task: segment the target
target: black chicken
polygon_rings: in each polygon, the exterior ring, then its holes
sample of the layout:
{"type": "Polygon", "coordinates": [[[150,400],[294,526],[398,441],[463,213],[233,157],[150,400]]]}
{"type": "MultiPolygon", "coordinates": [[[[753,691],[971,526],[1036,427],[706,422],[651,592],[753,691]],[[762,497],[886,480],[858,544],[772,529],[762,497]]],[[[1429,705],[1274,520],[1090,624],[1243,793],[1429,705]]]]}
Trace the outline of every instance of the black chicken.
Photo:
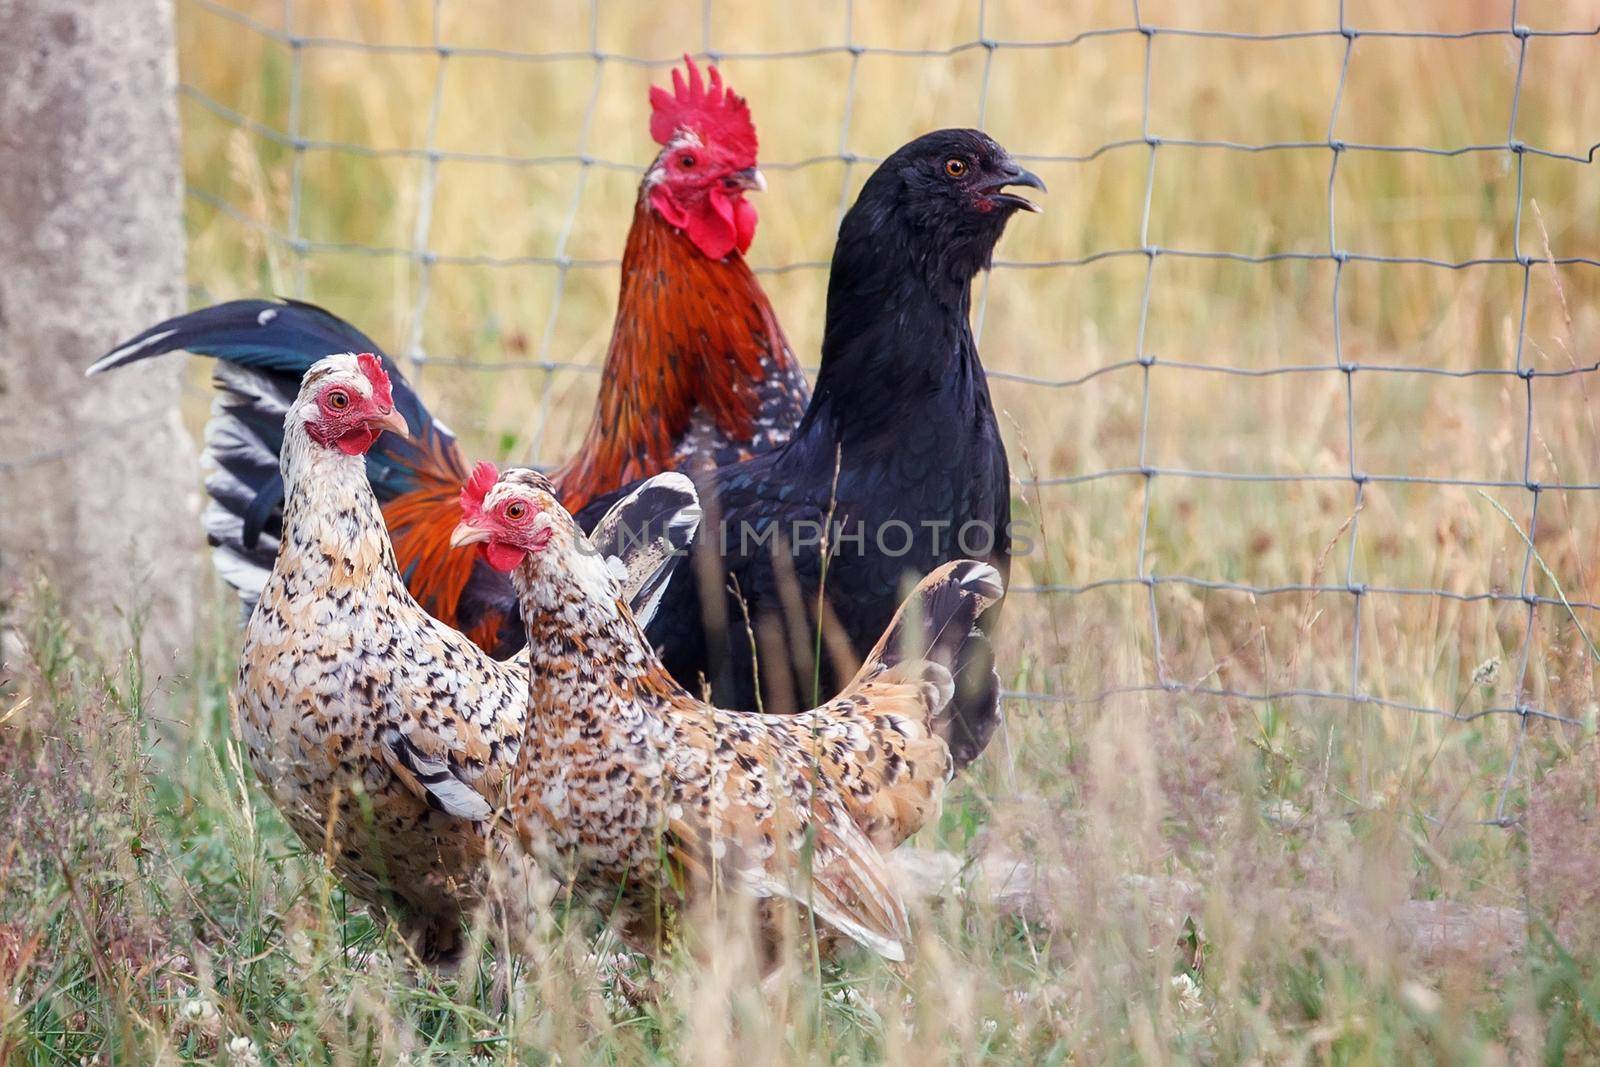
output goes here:
{"type": "MultiPolygon", "coordinates": [[[[991,263],[992,251],[1012,214],[1038,208],[1006,187],[1045,185],[981,131],[952,129],[929,133],[900,148],[873,173],[841,225],[831,269],[821,364],[809,407],[792,439],[775,451],[705,475],[699,490],[708,511],[692,565],[677,568],[649,632],[673,675],[692,689],[706,682],[720,707],[756,708],[758,687],[767,711],[802,709],[838,689],[850,677],[823,637],[835,623],[856,650],[868,648],[888,624],[908,584],[953,558],[986,558],[1008,575],[1010,504],[1008,463],[969,322],[972,280],[991,263]],[[818,627],[819,588],[834,620],[818,627]],[[826,559],[820,535],[830,529],[826,559]]],[[[968,642],[980,660],[958,674],[973,688],[961,698],[951,747],[959,767],[979,755],[997,723],[988,642],[968,642]]]]}

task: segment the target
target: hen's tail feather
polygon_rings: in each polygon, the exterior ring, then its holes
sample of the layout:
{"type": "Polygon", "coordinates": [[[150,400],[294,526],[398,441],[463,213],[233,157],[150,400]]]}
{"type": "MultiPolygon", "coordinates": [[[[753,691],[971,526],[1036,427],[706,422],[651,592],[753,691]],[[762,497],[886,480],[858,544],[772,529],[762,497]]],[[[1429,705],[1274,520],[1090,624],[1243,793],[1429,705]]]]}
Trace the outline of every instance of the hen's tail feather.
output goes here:
{"type": "Polygon", "coordinates": [[[438,617],[452,622],[471,567],[471,556],[441,550],[459,516],[456,496],[467,470],[453,434],[431,416],[394,363],[362,331],[320,307],[295,300],[238,300],[195,311],[157,324],[94,362],[87,373],[95,374],[173,351],[187,350],[219,360],[213,380],[219,394],[206,432],[207,490],[211,498],[204,521],[219,571],[251,608],[272,565],[280,529],[283,488],[278,466],[284,416],[297,395],[302,375],[318,360],[336,351],[372,352],[380,357],[391,380],[395,405],[407,420],[411,441],[384,434],[367,456],[368,475],[395,528],[396,551],[402,567],[419,578],[418,598],[438,617]],[[445,558],[463,565],[438,569],[445,558]]]}
{"type": "Polygon", "coordinates": [[[949,671],[955,682],[954,695],[934,718],[934,728],[950,747],[955,769],[962,769],[982,753],[1000,720],[1000,686],[989,636],[978,626],[979,616],[1004,595],[1004,584],[999,572],[991,565],[972,560],[958,560],[943,565],[925,577],[902,604],[849,689],[901,663],[918,659],[938,663],[949,671]]]}

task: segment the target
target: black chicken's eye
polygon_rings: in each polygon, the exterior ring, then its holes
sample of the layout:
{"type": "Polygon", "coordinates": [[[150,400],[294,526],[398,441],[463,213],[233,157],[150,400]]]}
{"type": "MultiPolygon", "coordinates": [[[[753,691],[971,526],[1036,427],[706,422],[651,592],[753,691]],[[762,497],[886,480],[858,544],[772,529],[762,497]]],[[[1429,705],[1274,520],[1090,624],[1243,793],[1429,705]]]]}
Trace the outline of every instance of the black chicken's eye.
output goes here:
{"type": "Polygon", "coordinates": [[[953,157],[946,161],[944,167],[945,171],[950,177],[959,179],[965,175],[968,169],[968,165],[966,161],[957,157],[953,157]]]}
{"type": "Polygon", "coordinates": [[[346,409],[351,401],[348,394],[343,391],[336,390],[329,393],[327,399],[330,408],[337,411],[346,409]]]}
{"type": "Polygon", "coordinates": [[[514,521],[519,520],[526,514],[527,508],[525,504],[519,501],[510,503],[505,510],[506,517],[514,521]]]}
{"type": "Polygon", "coordinates": [[[693,168],[697,161],[694,155],[685,153],[679,157],[679,166],[685,169],[693,168]]]}

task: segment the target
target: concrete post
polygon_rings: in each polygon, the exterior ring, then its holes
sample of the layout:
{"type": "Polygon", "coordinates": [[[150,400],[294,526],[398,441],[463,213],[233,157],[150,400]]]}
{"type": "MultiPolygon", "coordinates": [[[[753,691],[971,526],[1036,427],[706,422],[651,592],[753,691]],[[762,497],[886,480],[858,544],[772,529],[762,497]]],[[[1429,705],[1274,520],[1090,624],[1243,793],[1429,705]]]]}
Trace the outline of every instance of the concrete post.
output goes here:
{"type": "Polygon", "coordinates": [[[183,193],[176,113],[176,61],[172,0],[0,0],[0,603],[37,569],[45,571],[74,618],[104,622],[131,606],[135,585],[147,610],[146,648],[157,660],[187,652],[193,637],[201,554],[198,522],[199,490],[195,450],[178,417],[181,359],[157,360],[89,381],[82,376],[86,365],[116,342],[180,310],[184,301],[183,193]]]}

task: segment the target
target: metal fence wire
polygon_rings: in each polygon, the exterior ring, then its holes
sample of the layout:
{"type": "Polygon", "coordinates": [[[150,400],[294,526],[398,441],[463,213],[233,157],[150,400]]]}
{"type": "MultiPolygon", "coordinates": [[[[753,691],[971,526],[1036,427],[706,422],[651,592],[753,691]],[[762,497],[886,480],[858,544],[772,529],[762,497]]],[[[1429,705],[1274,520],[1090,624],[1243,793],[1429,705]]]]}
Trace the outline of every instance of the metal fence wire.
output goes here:
{"type": "MultiPolygon", "coordinates": [[[[1136,246],[1096,249],[1078,257],[1026,262],[996,260],[995,270],[1072,270],[1115,258],[1144,263],[1136,346],[1126,357],[1064,380],[989,369],[991,378],[1067,393],[1099,377],[1125,371],[1142,378],[1137,464],[1039,476],[1020,470],[1024,491],[1121,479],[1140,495],[1137,572],[1082,584],[1017,584],[1012,597],[1082,595],[1102,588],[1143,587],[1148,604],[1149,654],[1140,679],[1086,694],[1007,691],[1013,701],[1040,704],[1097,704],[1122,694],[1181,694],[1262,702],[1304,698],[1468,721],[1488,716],[1513,716],[1519,727],[1491,824],[1511,825],[1506,806],[1531,721],[1582,725],[1572,709],[1537,706],[1526,695],[1537,610],[1559,608],[1588,640],[1596,604],[1539,594],[1535,542],[1542,502],[1551,492],[1595,493],[1600,484],[1534,479],[1535,381],[1594,375],[1600,364],[1540,370],[1525,356],[1532,271],[1539,266],[1596,268],[1600,259],[1532,254],[1524,234],[1524,175],[1530,156],[1585,167],[1600,146],[1567,153],[1522,140],[1518,127],[1531,40],[1600,37],[1600,28],[1534,29],[1519,23],[1517,0],[1503,23],[1449,32],[1362,26],[1348,21],[1341,0],[1336,23],[1319,29],[1256,33],[1156,25],[1141,15],[1139,0],[1129,0],[1125,22],[1055,40],[999,41],[988,32],[983,2],[970,36],[940,48],[887,48],[857,43],[852,28],[856,9],[848,3],[842,41],[824,47],[764,52],[719,50],[715,41],[711,0],[706,0],[697,57],[711,62],[848,55],[849,87],[836,152],[761,166],[780,171],[833,163],[845,169],[837,212],[848,207],[851,171],[880,161],[848,149],[856,83],[862,60],[875,56],[947,58],[970,52],[982,56],[979,124],[990,109],[990,75],[997,55],[1006,51],[1074,49],[1117,37],[1143,41],[1141,135],[1104,142],[1081,154],[1019,155],[1024,161],[1082,165],[1119,151],[1144,153],[1143,214],[1136,246]],[[1165,478],[1259,483],[1320,482],[1348,485],[1352,501],[1342,579],[1269,585],[1155,571],[1147,550],[1155,485],[1165,478]],[[1333,374],[1342,378],[1346,430],[1342,473],[1246,473],[1159,465],[1150,460],[1151,379],[1174,368],[1244,378],[1333,374]],[[1146,328],[1160,260],[1212,260],[1259,266],[1292,260],[1330,264],[1332,272],[1332,348],[1319,362],[1262,368],[1164,359],[1146,346],[1146,328]],[[1253,143],[1167,136],[1151,122],[1151,86],[1158,76],[1157,41],[1184,38],[1247,42],[1328,39],[1342,43],[1342,59],[1324,138],[1253,143]],[[1362,154],[1501,155],[1514,173],[1513,255],[1458,259],[1376,254],[1345,247],[1334,189],[1342,165],[1362,154]],[[1262,597],[1338,595],[1350,601],[1349,684],[1343,690],[1297,685],[1256,691],[1180,680],[1168,669],[1157,592],[1168,585],[1262,597]],[[1339,305],[1348,267],[1360,263],[1406,265],[1447,272],[1500,265],[1521,272],[1514,366],[1460,369],[1353,361],[1345,354],[1339,305]],[[1515,80],[1503,140],[1455,145],[1356,143],[1336,136],[1353,54],[1362,40],[1464,41],[1504,38],[1516,52],[1515,80]],[[1150,240],[1151,205],[1163,156],[1177,148],[1251,154],[1316,150],[1327,152],[1326,249],[1259,253],[1159,246],[1150,240]],[[1475,591],[1377,586],[1358,580],[1356,544],[1361,514],[1371,486],[1408,485],[1525,491],[1530,504],[1517,589],[1475,591]],[[1376,596],[1450,599],[1464,603],[1521,604],[1525,614],[1509,703],[1470,712],[1367,693],[1361,683],[1363,606],[1376,596]],[[1384,473],[1365,464],[1357,431],[1356,380],[1379,375],[1428,379],[1485,377],[1518,380],[1522,406],[1521,477],[1513,481],[1384,473]]],[[[226,123],[292,152],[286,229],[264,224],[210,190],[190,185],[188,196],[292,254],[296,290],[304,293],[306,256],[336,254],[407,260],[413,266],[410,323],[400,356],[412,370],[530,370],[544,373],[538,417],[547,416],[557,375],[598,373],[598,366],[554,358],[552,342],[560,300],[573,269],[615,268],[618,259],[580,259],[566,254],[587,178],[596,168],[642,173],[639,161],[603,159],[589,152],[605,65],[668,69],[679,57],[620,54],[600,49],[599,0],[590,0],[590,49],[541,53],[454,44],[442,34],[444,0],[434,0],[432,43],[383,43],[298,33],[296,0],[283,0],[281,23],[271,25],[212,0],[187,0],[187,5],[288,50],[290,74],[287,128],[278,128],[226,106],[192,83],[180,86],[184,98],[226,123]],[[486,59],[527,64],[588,61],[594,73],[575,153],[520,155],[441,149],[437,137],[446,81],[452,66],[486,59]],[[552,255],[448,255],[430,248],[430,229],[440,164],[458,162],[516,168],[575,165],[579,175],[552,255]],[[305,57],[318,52],[360,52],[437,58],[423,144],[387,148],[305,136],[305,57]],[[444,265],[545,269],[555,273],[555,299],[543,337],[528,359],[489,363],[428,352],[423,338],[435,266],[444,265]],[[303,233],[306,158],[313,153],[420,161],[421,189],[410,243],[402,246],[310,239],[303,233]]],[[[757,267],[764,274],[826,269],[826,262],[802,261],[757,267]]],[[[982,281],[975,316],[980,333],[988,305],[988,280],[982,281]]]]}

